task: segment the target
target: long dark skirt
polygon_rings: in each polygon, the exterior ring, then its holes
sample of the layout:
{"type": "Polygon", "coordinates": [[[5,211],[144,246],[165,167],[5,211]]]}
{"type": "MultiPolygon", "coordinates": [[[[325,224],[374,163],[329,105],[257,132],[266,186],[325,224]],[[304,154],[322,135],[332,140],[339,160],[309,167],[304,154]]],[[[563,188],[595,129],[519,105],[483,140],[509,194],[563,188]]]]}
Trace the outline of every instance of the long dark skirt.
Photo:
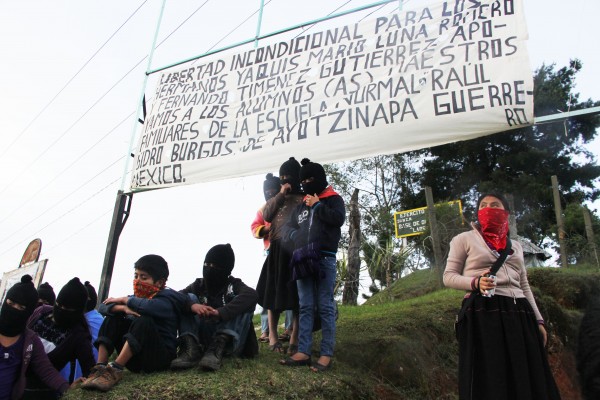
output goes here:
{"type": "Polygon", "coordinates": [[[533,309],[526,298],[513,298],[499,295],[488,298],[477,295],[472,307],[468,309],[463,320],[458,324],[459,356],[459,399],[512,400],[548,399],[560,399],[560,395],[550,370],[546,353],[533,309]]]}
{"type": "Polygon", "coordinates": [[[259,279],[256,290],[258,295],[258,302],[262,307],[273,311],[280,312],[286,310],[298,310],[298,295],[296,283],[292,279],[291,269],[289,265],[291,257],[291,253],[281,245],[280,241],[276,240],[271,242],[268,255],[264,263],[259,279]]]}

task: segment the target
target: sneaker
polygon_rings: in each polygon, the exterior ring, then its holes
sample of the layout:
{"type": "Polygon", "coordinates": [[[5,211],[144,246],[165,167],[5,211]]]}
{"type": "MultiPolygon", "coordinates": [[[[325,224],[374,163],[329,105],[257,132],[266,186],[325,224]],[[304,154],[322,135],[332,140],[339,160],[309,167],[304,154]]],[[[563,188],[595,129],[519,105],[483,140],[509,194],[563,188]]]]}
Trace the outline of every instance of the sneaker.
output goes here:
{"type": "Polygon", "coordinates": [[[106,365],[100,364],[95,364],[90,371],[90,373],[86,379],[82,382],[81,387],[85,389],[90,388],[91,383],[104,372],[106,365]]]}
{"type": "Polygon", "coordinates": [[[116,384],[120,382],[122,378],[123,371],[119,369],[112,367],[109,363],[104,369],[101,374],[91,381],[85,388],[99,390],[104,392],[108,391],[113,388],[116,384]]]}
{"type": "Polygon", "coordinates": [[[223,355],[225,348],[229,340],[229,336],[225,335],[217,335],[210,344],[205,354],[202,358],[200,362],[200,367],[206,370],[215,371],[219,370],[221,368],[223,355]]]}

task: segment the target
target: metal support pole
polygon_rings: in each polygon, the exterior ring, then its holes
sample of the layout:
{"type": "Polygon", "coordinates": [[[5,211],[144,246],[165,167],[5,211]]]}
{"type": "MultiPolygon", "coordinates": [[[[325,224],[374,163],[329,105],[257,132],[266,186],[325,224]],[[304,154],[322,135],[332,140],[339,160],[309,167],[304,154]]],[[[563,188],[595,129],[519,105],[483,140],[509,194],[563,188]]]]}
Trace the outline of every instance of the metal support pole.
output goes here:
{"type": "Polygon", "coordinates": [[[102,272],[101,279],[98,291],[98,304],[107,299],[111,281],[119,238],[125,224],[130,214],[133,193],[125,194],[120,190],[117,195],[107,244],[102,272]]]}
{"type": "MultiPolygon", "coordinates": [[[[125,164],[121,184],[121,188],[118,192],[109,233],[103,266],[98,293],[98,304],[107,298],[110,287],[118,243],[120,235],[130,213],[133,194],[124,194],[125,182],[128,173],[130,154],[131,154],[141,108],[144,106],[144,99],[148,76],[147,72],[144,77],[141,94],[134,117],[134,124],[130,138],[128,150],[126,154],[125,164]]],[[[150,69],[164,10],[167,0],[163,0],[150,52],[146,72],[150,69]]]]}
{"type": "Polygon", "coordinates": [[[125,181],[128,174],[130,156],[132,153],[133,147],[133,143],[137,129],[137,127],[140,111],[143,106],[144,102],[145,91],[147,84],[150,69],[155,49],[161,22],[163,17],[166,0],[163,0],[153,40],[151,49],[148,57],[148,61],[146,71],[147,71],[144,76],[141,93],[137,106],[134,118],[134,123],[126,156],[124,170],[121,185],[121,191],[125,190],[125,181]]]}
{"type": "Polygon", "coordinates": [[[260,6],[258,20],[256,33],[254,47],[257,48],[258,46],[259,39],[262,21],[263,12],[264,8],[264,0],[260,0],[260,6]]]}
{"type": "Polygon", "coordinates": [[[560,199],[557,176],[553,175],[551,178],[553,192],[555,211],[556,218],[558,230],[559,249],[560,253],[561,265],[563,267],[568,267],[567,258],[567,252],[565,240],[565,233],[562,215],[562,209],[560,199]]]}
{"type": "Polygon", "coordinates": [[[439,235],[438,227],[433,198],[431,187],[425,185],[425,192],[427,205],[428,217],[430,225],[431,234],[432,242],[434,253],[434,258],[435,268],[438,274],[438,279],[440,287],[444,286],[443,285],[443,269],[442,262],[443,260],[440,242],[439,235]]]}

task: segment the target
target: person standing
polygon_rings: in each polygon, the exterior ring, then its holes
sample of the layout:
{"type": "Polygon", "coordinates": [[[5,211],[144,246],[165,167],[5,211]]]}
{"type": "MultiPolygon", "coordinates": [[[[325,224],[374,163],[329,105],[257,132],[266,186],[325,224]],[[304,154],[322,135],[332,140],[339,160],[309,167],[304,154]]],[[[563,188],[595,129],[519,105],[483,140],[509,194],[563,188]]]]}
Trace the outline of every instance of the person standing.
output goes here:
{"type": "Polygon", "coordinates": [[[477,223],[472,224],[473,229],[458,235],[452,239],[443,279],[445,286],[467,291],[460,316],[457,322],[457,336],[459,343],[459,399],[511,400],[516,399],[561,399],[549,366],[545,348],[547,337],[543,319],[537,307],[528,282],[522,248],[519,242],[510,240],[508,229],[509,205],[502,195],[487,193],[480,196],[477,202],[477,223]],[[492,266],[499,263],[506,257],[493,277],[490,273],[492,266]]]}
{"type": "MultiPolygon", "coordinates": [[[[263,213],[264,219],[271,224],[269,234],[271,242],[268,255],[263,266],[256,289],[258,296],[258,304],[268,310],[269,332],[269,349],[283,354],[284,350],[282,344],[279,340],[277,327],[280,313],[286,310],[298,310],[298,295],[296,286],[292,282],[289,264],[291,256],[291,249],[282,243],[282,232],[285,224],[294,210],[302,201],[302,195],[300,191],[300,181],[299,177],[300,165],[294,157],[290,157],[287,161],[282,164],[279,170],[281,185],[279,193],[267,201],[263,213]]],[[[297,348],[297,318],[294,318],[289,350],[291,352],[295,352],[297,348]]]]}
{"type": "Polygon", "coordinates": [[[299,298],[299,347],[298,352],[279,362],[283,365],[290,366],[301,366],[310,365],[314,372],[323,372],[331,369],[335,343],[336,323],[334,292],[336,276],[336,255],[341,234],[341,228],[345,220],[345,206],[343,200],[328,183],[323,166],[306,158],[302,162],[300,173],[302,188],[306,194],[302,202],[292,214],[285,231],[286,238],[295,245],[291,263],[293,270],[293,278],[296,279],[299,298]],[[319,358],[315,363],[311,363],[315,311],[321,319],[322,338],[319,358]]]}

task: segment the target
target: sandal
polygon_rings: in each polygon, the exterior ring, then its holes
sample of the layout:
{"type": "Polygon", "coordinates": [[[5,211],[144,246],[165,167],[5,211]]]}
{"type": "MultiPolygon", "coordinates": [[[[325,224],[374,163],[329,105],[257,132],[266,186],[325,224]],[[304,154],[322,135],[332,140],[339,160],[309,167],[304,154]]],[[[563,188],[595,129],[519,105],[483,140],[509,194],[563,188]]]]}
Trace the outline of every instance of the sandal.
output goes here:
{"type": "Polygon", "coordinates": [[[258,341],[263,343],[267,343],[269,342],[269,338],[267,334],[267,336],[263,336],[261,335],[258,339],[258,341]]]}
{"type": "Polygon", "coordinates": [[[330,361],[327,365],[323,365],[317,362],[312,363],[311,367],[310,369],[314,372],[325,372],[331,369],[333,361],[331,359],[330,361]]]}
{"type": "Polygon", "coordinates": [[[296,344],[290,344],[287,350],[287,354],[290,356],[291,356],[298,352],[298,345],[296,344]]]}
{"type": "Polygon", "coordinates": [[[271,351],[283,354],[284,352],[283,348],[282,343],[279,341],[272,345],[269,345],[268,349],[271,351]]]}
{"type": "Polygon", "coordinates": [[[284,332],[278,336],[278,340],[280,341],[284,341],[286,342],[290,340],[290,335],[284,332]]]}
{"type": "Polygon", "coordinates": [[[279,361],[281,365],[293,367],[306,366],[310,366],[311,364],[311,359],[310,357],[306,359],[296,360],[290,357],[285,358],[279,361]]]}

